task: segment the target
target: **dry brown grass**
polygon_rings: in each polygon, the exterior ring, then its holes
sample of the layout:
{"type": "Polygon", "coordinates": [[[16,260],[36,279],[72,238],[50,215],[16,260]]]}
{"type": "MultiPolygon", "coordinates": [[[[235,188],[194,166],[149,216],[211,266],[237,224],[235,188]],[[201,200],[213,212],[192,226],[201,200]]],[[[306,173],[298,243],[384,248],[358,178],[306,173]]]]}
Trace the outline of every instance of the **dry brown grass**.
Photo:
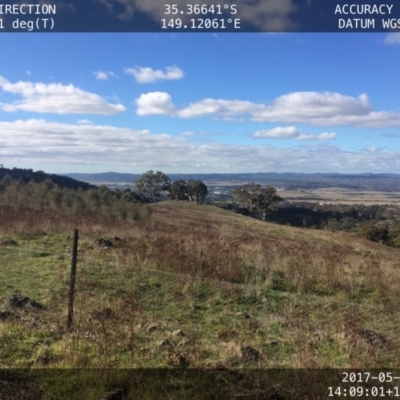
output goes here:
{"type": "Polygon", "coordinates": [[[38,318],[46,323],[32,329],[32,320],[7,321],[0,326],[0,337],[9,339],[16,332],[29,340],[15,341],[15,347],[21,351],[16,357],[3,361],[2,365],[23,365],[69,367],[126,367],[221,368],[230,369],[250,367],[260,369],[289,367],[294,368],[379,368],[396,366],[399,355],[400,322],[398,317],[400,280],[397,273],[400,266],[400,251],[347,234],[280,226],[252,219],[207,205],[166,202],[151,206],[152,211],[138,221],[120,222],[107,219],[71,216],[66,218],[51,212],[16,212],[2,208],[0,236],[16,239],[18,246],[0,249],[0,258],[11,272],[21,248],[48,250],[50,257],[30,259],[19,267],[32,274],[24,283],[20,275],[9,273],[6,283],[14,288],[19,284],[23,292],[47,303],[51,310],[38,318]],[[80,231],[79,256],[75,324],[74,333],[63,331],[66,315],[65,299],[68,279],[70,235],[76,226],[80,231]],[[100,237],[111,239],[116,236],[123,239],[107,249],[98,247],[93,241],[100,237]],[[258,357],[245,357],[240,349],[250,347],[256,350],[258,357]],[[182,329],[185,337],[174,337],[172,331],[182,329]],[[52,288],[45,289],[45,282],[52,282],[52,288]],[[54,254],[65,254],[49,260],[54,254]],[[158,326],[150,332],[152,325],[158,326]]]}
{"type": "Polygon", "coordinates": [[[17,211],[1,209],[2,223],[0,228],[3,235],[25,235],[61,233],[68,235],[76,228],[80,230],[82,238],[86,239],[80,251],[122,264],[135,263],[136,266],[151,267],[161,270],[237,283],[242,283],[261,286],[270,284],[275,273],[282,274],[294,291],[305,294],[313,290],[310,286],[316,283],[336,292],[355,295],[362,289],[368,291],[376,290],[381,293],[380,300],[388,293],[398,291],[400,283],[396,273],[400,266],[399,251],[347,234],[280,226],[255,220],[210,206],[183,203],[166,202],[152,207],[152,216],[142,220],[129,222],[103,220],[92,217],[60,216],[53,212],[17,211]],[[115,247],[119,250],[106,253],[89,243],[100,236],[124,238],[124,243],[115,247]]]}

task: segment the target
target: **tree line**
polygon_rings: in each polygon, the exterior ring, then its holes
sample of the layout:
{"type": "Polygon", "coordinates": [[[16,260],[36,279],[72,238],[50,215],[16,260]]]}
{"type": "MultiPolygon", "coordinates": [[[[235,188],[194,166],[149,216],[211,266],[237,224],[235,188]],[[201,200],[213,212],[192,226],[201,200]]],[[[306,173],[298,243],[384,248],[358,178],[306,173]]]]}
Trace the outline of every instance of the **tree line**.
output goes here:
{"type": "MultiPolygon", "coordinates": [[[[155,172],[151,170],[145,173],[134,182],[135,191],[149,201],[155,203],[161,199],[163,194],[167,192],[170,199],[178,201],[189,201],[198,203],[204,201],[208,193],[208,187],[200,180],[188,179],[187,181],[180,179],[172,182],[167,175],[160,171],[155,172]]],[[[266,214],[274,209],[274,205],[283,200],[277,193],[277,191],[274,187],[268,186],[263,188],[260,184],[252,183],[247,183],[235,188],[233,195],[234,199],[233,202],[235,210],[239,212],[245,209],[250,216],[265,220],[266,214]]]]}
{"type": "Polygon", "coordinates": [[[160,171],[155,171],[149,170],[140,177],[134,182],[134,186],[137,192],[150,202],[155,203],[161,199],[163,193],[168,192],[169,194],[169,198],[173,200],[192,201],[197,203],[205,200],[208,193],[208,187],[200,180],[189,179],[186,181],[181,179],[173,182],[170,179],[167,175],[160,171]]]}
{"type": "MultiPolygon", "coordinates": [[[[7,173],[0,181],[0,203],[17,208],[25,207],[43,210],[48,209],[58,210],[79,215],[100,213],[107,216],[122,219],[140,218],[138,210],[133,204],[156,203],[161,200],[185,201],[199,203],[204,202],[208,194],[208,188],[203,181],[196,179],[179,179],[173,182],[164,172],[148,170],[132,183],[132,189],[113,190],[104,185],[96,187],[90,185],[86,190],[79,185],[78,189],[63,186],[63,180],[58,184],[43,173],[44,178],[40,183],[32,179],[28,182],[19,175],[19,179],[14,179],[7,173]]],[[[265,219],[266,213],[274,209],[274,205],[282,200],[277,194],[275,188],[268,186],[263,188],[258,184],[253,183],[241,185],[234,190],[234,210],[256,218],[265,219]]]]}
{"type": "MultiPolygon", "coordinates": [[[[30,209],[43,211],[51,210],[68,215],[82,215],[122,220],[134,220],[147,219],[151,214],[151,207],[144,205],[168,199],[177,201],[204,202],[208,194],[208,188],[201,180],[181,179],[171,182],[168,176],[161,172],[147,171],[133,183],[132,189],[112,190],[105,185],[93,186],[85,190],[81,187],[74,189],[54,183],[48,176],[41,182],[30,180],[27,184],[22,178],[14,179],[7,173],[0,181],[0,204],[17,210],[30,209]]],[[[246,183],[235,188],[231,193],[229,203],[222,204],[217,202],[215,204],[254,218],[285,225],[298,226],[316,229],[325,229],[333,231],[348,231],[373,241],[400,248],[400,211],[398,207],[353,205],[321,205],[308,203],[292,205],[287,203],[277,207],[282,200],[275,188],[254,183],[246,183]]]]}

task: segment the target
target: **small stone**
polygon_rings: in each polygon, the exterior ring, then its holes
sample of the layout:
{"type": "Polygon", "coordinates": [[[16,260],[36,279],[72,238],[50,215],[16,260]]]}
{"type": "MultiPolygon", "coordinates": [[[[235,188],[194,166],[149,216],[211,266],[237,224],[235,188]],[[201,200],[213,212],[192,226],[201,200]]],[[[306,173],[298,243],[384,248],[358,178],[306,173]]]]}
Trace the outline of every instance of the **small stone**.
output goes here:
{"type": "Polygon", "coordinates": [[[8,304],[13,307],[23,308],[26,307],[31,307],[39,309],[44,309],[43,305],[33,300],[28,297],[15,294],[8,298],[8,304]]]}

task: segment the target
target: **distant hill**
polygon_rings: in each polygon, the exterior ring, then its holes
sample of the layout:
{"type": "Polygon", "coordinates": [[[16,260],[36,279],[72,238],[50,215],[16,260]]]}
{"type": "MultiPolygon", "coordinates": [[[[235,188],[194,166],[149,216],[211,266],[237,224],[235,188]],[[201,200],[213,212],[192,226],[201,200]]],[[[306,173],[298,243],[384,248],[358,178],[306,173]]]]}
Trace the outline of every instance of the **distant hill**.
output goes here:
{"type": "MultiPolygon", "coordinates": [[[[180,179],[198,179],[203,181],[208,185],[215,186],[219,185],[228,186],[232,186],[239,185],[246,182],[255,182],[264,185],[269,185],[277,187],[283,187],[287,189],[309,189],[333,187],[341,187],[359,190],[373,190],[396,191],[400,191],[400,174],[374,174],[370,173],[358,174],[318,173],[309,174],[301,173],[292,173],[248,173],[226,174],[167,174],[172,181],[180,179]]],[[[79,173],[70,173],[66,175],[72,178],[95,184],[107,183],[116,185],[121,184],[130,184],[138,178],[141,174],[134,174],[110,172],[103,173],[87,174],[79,173]]]]}
{"type": "Polygon", "coordinates": [[[105,172],[103,173],[95,173],[91,174],[85,173],[67,173],[66,176],[83,181],[95,184],[108,183],[122,184],[123,183],[131,183],[135,180],[139,178],[141,174],[120,173],[112,172],[105,172]]]}
{"type": "Polygon", "coordinates": [[[74,189],[83,188],[81,189],[87,190],[91,188],[97,187],[89,183],[85,182],[66,176],[59,175],[55,174],[48,174],[42,171],[35,171],[35,172],[31,169],[23,169],[15,168],[11,169],[5,168],[0,168],[0,181],[4,176],[9,175],[12,179],[21,180],[27,183],[32,180],[36,182],[41,182],[47,179],[51,179],[54,183],[62,187],[74,189]]]}

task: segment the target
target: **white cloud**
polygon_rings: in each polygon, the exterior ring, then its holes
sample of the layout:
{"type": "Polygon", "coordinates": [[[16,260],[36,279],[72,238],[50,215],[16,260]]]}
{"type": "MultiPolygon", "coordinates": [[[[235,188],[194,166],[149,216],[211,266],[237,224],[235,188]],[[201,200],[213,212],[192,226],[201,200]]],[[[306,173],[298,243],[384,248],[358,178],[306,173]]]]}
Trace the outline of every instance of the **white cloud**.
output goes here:
{"type": "Polygon", "coordinates": [[[336,133],[332,132],[326,132],[322,133],[317,135],[317,136],[319,140],[331,140],[336,138],[336,133]]]}
{"type": "Polygon", "coordinates": [[[68,114],[80,114],[84,113],[97,114],[112,115],[126,110],[122,104],[113,104],[107,103],[105,99],[96,94],[84,91],[70,84],[66,85],[59,83],[53,83],[49,84],[20,81],[16,83],[12,83],[0,76],[0,87],[3,91],[22,96],[22,100],[11,103],[0,103],[0,109],[7,112],[22,111],[45,113],[68,114]]]}
{"type": "Polygon", "coordinates": [[[112,71],[93,71],[93,73],[95,76],[97,80],[107,80],[111,77],[115,75],[112,71]]]}
{"type": "Polygon", "coordinates": [[[299,130],[293,126],[286,127],[277,127],[269,130],[257,131],[250,137],[257,138],[261,138],[284,139],[307,140],[331,140],[336,137],[336,133],[331,132],[331,133],[326,132],[315,135],[304,132],[299,130]]]}
{"type": "Polygon", "coordinates": [[[231,117],[243,114],[251,114],[261,110],[263,106],[252,103],[247,101],[214,99],[208,98],[191,104],[187,107],[176,111],[176,115],[182,118],[188,118],[201,117],[214,114],[224,117],[231,117]]]}
{"type": "Polygon", "coordinates": [[[355,98],[337,93],[323,92],[324,93],[310,92],[296,92],[280,96],[273,102],[272,106],[268,107],[260,112],[259,118],[263,118],[263,114],[267,118],[282,118],[283,113],[290,115],[291,118],[303,119],[308,118],[317,118],[328,119],[338,115],[344,116],[347,115],[365,115],[371,108],[367,95],[363,94],[355,98]]]}
{"type": "Polygon", "coordinates": [[[269,105],[237,100],[214,99],[208,98],[194,102],[180,109],[174,106],[171,96],[165,92],[154,92],[154,97],[151,92],[144,95],[146,99],[146,112],[140,107],[141,101],[137,102],[139,115],[151,115],[151,110],[154,108],[156,114],[162,114],[184,118],[191,118],[209,116],[217,116],[225,118],[241,117],[246,114],[251,121],[274,123],[298,123],[319,126],[339,126],[343,125],[373,128],[380,128],[400,126],[400,112],[374,111],[367,94],[362,94],[357,97],[353,97],[331,92],[296,92],[283,95],[277,98],[269,105]],[[164,100],[164,106],[161,113],[159,105],[161,93],[164,100]]]}
{"type": "Polygon", "coordinates": [[[384,39],[383,43],[389,45],[400,45],[400,34],[399,32],[395,32],[393,33],[389,33],[384,39]]]}
{"type": "Polygon", "coordinates": [[[124,72],[127,74],[132,75],[138,83],[150,83],[163,80],[175,80],[183,78],[184,74],[182,70],[178,67],[174,66],[168,66],[165,71],[159,70],[154,70],[151,68],[147,67],[125,68],[124,72]]]}
{"type": "Polygon", "coordinates": [[[190,137],[176,137],[166,134],[153,134],[147,130],[138,130],[103,125],[69,124],[34,119],[9,122],[0,122],[0,160],[8,165],[29,164],[53,164],[55,169],[60,164],[70,164],[72,171],[74,165],[91,165],[104,170],[117,166],[132,168],[132,172],[143,172],[149,169],[161,169],[167,173],[173,170],[177,172],[248,172],[271,171],[282,172],[286,171],[309,172],[388,172],[398,170],[400,166],[400,151],[385,151],[380,148],[346,151],[326,143],[312,146],[304,145],[299,148],[285,148],[266,145],[257,146],[216,143],[201,144],[190,141],[190,137]]]}
{"type": "Polygon", "coordinates": [[[142,116],[147,115],[173,115],[175,111],[175,107],[172,103],[171,97],[168,93],[162,92],[151,92],[146,94],[142,94],[136,101],[137,107],[137,114],[142,116]]]}

